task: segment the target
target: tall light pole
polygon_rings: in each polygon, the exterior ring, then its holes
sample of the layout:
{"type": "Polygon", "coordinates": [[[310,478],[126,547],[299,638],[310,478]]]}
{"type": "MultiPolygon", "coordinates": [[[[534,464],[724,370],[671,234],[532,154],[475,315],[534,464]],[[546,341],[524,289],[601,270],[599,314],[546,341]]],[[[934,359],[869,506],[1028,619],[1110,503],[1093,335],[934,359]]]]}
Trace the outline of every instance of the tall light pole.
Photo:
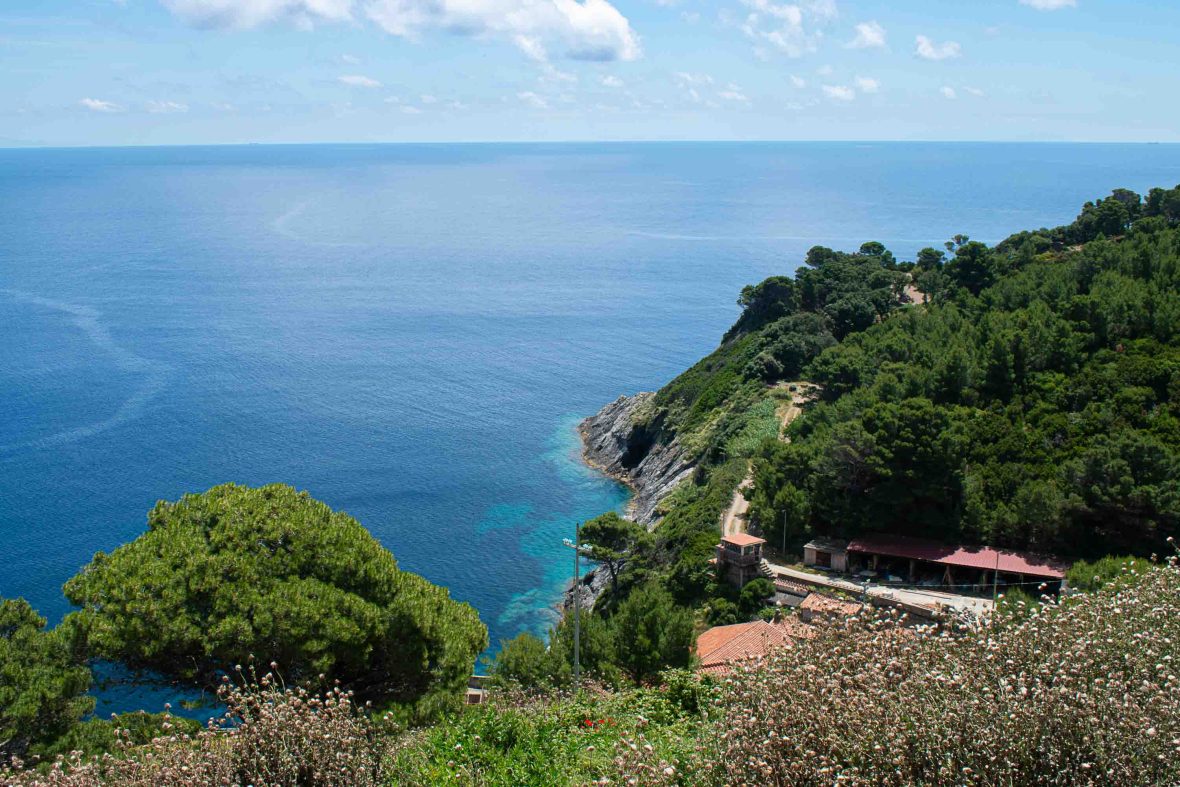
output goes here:
{"type": "Polygon", "coordinates": [[[574,641],[573,664],[573,680],[575,693],[580,685],[580,553],[581,549],[580,540],[580,522],[575,522],[575,538],[572,542],[568,539],[564,539],[563,543],[574,550],[574,578],[573,582],[574,604],[574,641]]]}

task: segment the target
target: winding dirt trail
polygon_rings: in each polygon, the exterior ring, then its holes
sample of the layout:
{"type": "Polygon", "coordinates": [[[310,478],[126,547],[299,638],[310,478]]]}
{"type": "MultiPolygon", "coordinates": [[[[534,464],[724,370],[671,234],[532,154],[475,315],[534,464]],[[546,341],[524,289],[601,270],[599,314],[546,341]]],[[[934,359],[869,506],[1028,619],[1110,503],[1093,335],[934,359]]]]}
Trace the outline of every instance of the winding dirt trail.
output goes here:
{"type": "MultiPolygon", "coordinates": [[[[749,504],[743,492],[753,485],[752,465],[742,482],[738,485],[730,504],[722,516],[721,525],[722,534],[726,536],[746,532],[749,504]]],[[[780,383],[775,388],[789,390],[791,394],[790,404],[780,405],[778,412],[780,420],[779,438],[785,441],[785,431],[788,425],[802,413],[801,406],[811,397],[815,390],[814,384],[800,382],[780,383]]]]}

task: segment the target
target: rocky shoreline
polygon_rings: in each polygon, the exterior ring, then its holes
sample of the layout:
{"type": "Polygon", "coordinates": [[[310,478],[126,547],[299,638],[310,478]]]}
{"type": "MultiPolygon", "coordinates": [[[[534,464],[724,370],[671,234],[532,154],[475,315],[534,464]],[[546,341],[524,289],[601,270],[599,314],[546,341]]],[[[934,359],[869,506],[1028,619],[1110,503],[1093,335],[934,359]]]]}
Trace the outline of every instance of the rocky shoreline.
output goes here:
{"type": "MultiPolygon", "coordinates": [[[[695,464],[689,460],[676,437],[664,431],[660,417],[648,421],[642,417],[655,396],[653,392],[644,392],[629,396],[622,396],[579,424],[579,430],[583,443],[583,458],[586,463],[629,487],[634,492],[625,516],[652,529],[661,517],[659,506],[675,487],[695,469],[695,464]]],[[[580,585],[581,603],[588,610],[609,582],[605,572],[592,570],[583,577],[580,585]]],[[[572,586],[565,594],[563,608],[569,609],[573,607],[574,590],[572,586]]]]}
{"type": "Polygon", "coordinates": [[[622,396],[582,422],[578,427],[583,441],[583,457],[587,463],[630,487],[634,494],[628,510],[628,517],[651,528],[660,518],[659,505],[677,485],[695,469],[676,437],[664,431],[662,417],[649,420],[636,417],[647,409],[655,395],[649,391],[629,396],[622,396]]]}

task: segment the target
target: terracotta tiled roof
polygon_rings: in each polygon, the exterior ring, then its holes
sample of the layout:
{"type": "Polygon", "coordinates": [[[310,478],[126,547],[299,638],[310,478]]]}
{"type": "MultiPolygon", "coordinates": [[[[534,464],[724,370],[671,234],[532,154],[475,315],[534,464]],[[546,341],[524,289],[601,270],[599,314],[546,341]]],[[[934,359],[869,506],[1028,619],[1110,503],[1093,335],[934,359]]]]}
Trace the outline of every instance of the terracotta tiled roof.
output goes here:
{"type": "Polygon", "coordinates": [[[776,648],[787,645],[794,639],[814,636],[814,629],[795,620],[784,620],[775,624],[760,620],[754,622],[715,627],[702,633],[697,642],[697,653],[701,671],[717,673],[717,668],[738,662],[763,657],[776,648]]]}
{"type": "Polygon", "coordinates": [[[733,533],[735,534],[726,535],[721,538],[722,543],[727,542],[739,546],[745,546],[766,543],[765,539],[753,536],[746,533],[733,533]]]}
{"type": "Polygon", "coordinates": [[[812,592],[800,603],[799,609],[819,613],[846,616],[857,614],[861,609],[861,604],[854,602],[841,600],[818,593],[812,592]]]}
{"type": "Polygon", "coordinates": [[[1066,566],[1060,562],[1048,557],[1027,553],[983,547],[950,546],[933,541],[885,534],[869,534],[850,541],[847,551],[915,559],[955,566],[985,570],[994,570],[997,566],[1001,572],[1053,579],[1060,579],[1064,577],[1066,566]]]}
{"type": "Polygon", "coordinates": [[[773,583],[776,589],[781,592],[805,597],[811,593],[811,589],[800,583],[781,579],[781,577],[774,579],[773,583]]]}

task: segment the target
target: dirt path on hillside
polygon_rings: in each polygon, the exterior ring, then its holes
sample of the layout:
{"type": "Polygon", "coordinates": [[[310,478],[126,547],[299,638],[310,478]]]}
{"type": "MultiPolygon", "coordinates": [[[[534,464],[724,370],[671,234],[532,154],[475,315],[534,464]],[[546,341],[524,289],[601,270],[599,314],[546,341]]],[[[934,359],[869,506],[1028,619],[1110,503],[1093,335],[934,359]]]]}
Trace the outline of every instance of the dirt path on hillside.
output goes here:
{"type": "MultiPolygon", "coordinates": [[[[742,482],[738,485],[730,504],[722,516],[721,531],[725,536],[746,532],[747,526],[749,503],[743,493],[753,485],[752,465],[742,482]]],[[[789,424],[802,413],[801,406],[814,395],[816,387],[809,383],[793,382],[795,383],[779,383],[776,388],[789,390],[791,394],[790,402],[781,404],[777,411],[780,421],[779,438],[785,441],[785,431],[789,424]]]]}

